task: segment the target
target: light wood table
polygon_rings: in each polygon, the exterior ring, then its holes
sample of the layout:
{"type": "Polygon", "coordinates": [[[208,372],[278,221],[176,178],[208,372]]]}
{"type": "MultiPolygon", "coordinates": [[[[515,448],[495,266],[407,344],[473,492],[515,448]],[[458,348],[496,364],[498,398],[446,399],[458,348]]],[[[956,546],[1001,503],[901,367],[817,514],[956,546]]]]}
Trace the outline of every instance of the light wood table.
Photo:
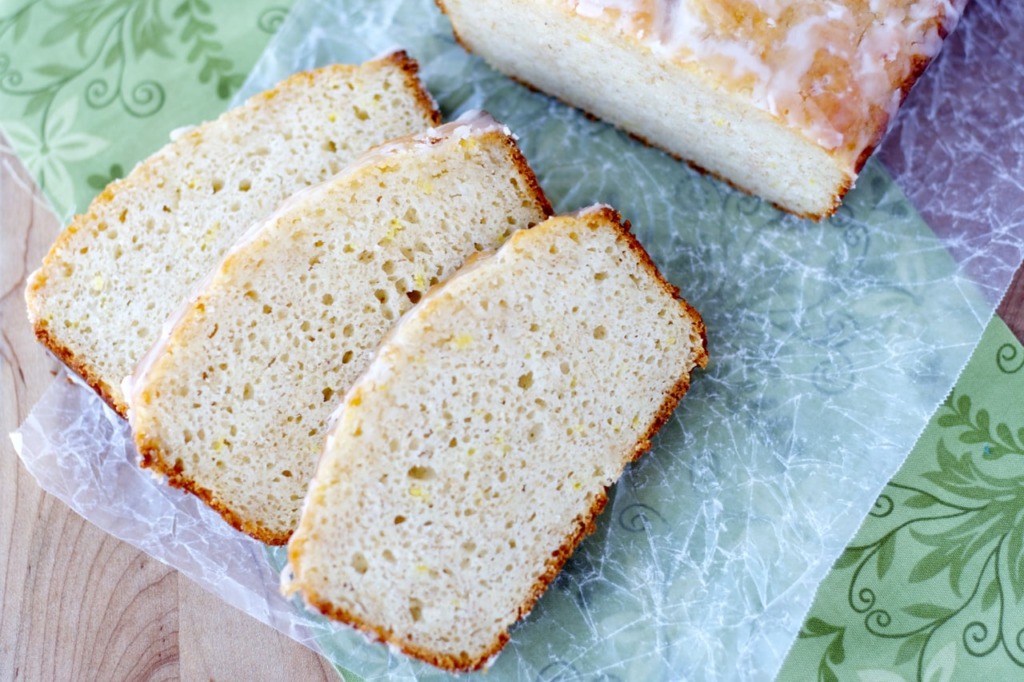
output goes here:
{"type": "Polygon", "coordinates": [[[172,569],[88,523],[55,498],[43,492],[20,463],[7,434],[17,427],[52,381],[59,364],[36,343],[27,322],[23,299],[25,277],[36,267],[61,228],[21,164],[9,154],[0,154],[0,394],[2,405],[0,416],[0,680],[301,680],[339,680],[338,675],[324,658],[221,601],[172,569]]]}
{"type": "MultiPolygon", "coordinates": [[[[27,323],[22,294],[26,276],[39,262],[61,228],[19,162],[9,155],[0,155],[0,336],[2,408],[0,416],[0,680],[125,680],[129,679],[246,680],[338,680],[327,660],[234,609],[166,566],[84,521],[58,500],[41,491],[19,461],[6,434],[18,426],[53,379],[59,365],[35,341],[27,323]]],[[[1010,291],[998,311],[1018,337],[1024,339],[1024,276],[1019,268],[1010,291]]]]}

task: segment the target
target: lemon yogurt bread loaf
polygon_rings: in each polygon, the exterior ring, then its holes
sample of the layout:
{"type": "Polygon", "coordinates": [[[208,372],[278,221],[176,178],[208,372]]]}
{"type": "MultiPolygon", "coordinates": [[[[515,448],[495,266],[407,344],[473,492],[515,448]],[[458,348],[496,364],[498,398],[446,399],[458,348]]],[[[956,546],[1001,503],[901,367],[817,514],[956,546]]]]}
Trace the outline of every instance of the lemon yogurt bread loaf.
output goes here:
{"type": "Polygon", "coordinates": [[[296,195],[239,242],[168,323],[167,331],[143,360],[125,390],[130,405],[129,418],[142,463],[202,498],[237,528],[267,543],[284,544],[297,524],[302,500],[322,449],[327,420],[337,403],[370,361],[384,335],[431,286],[448,277],[472,254],[495,247],[515,231],[545,220],[551,209],[508,130],[483,113],[471,113],[450,124],[373,149],[326,183],[296,195]]]}
{"type": "Polygon", "coordinates": [[[439,114],[417,78],[417,64],[401,51],[359,66],[331,66],[292,77],[215,120],[188,131],[136,167],[127,177],[110,185],[59,237],[39,269],[30,277],[26,293],[29,315],[38,338],[82,377],[124,417],[126,404],[119,385],[154,341],[165,318],[253,222],[266,216],[290,193],[324,180],[371,146],[399,136],[414,133],[440,122],[439,114]]]}
{"type": "Polygon", "coordinates": [[[899,0],[812,2],[801,0],[437,0],[450,17],[459,41],[502,71],[600,117],[641,138],[795,214],[818,218],[832,213],[881,138],[907,92],[954,27],[967,0],[899,0]]]}
{"type": "Polygon", "coordinates": [[[597,206],[574,217],[557,217],[514,235],[497,253],[476,259],[422,300],[389,335],[367,372],[349,392],[335,420],[306,500],[300,525],[289,544],[289,569],[283,580],[285,592],[300,592],[309,605],[430,663],[453,671],[481,668],[508,640],[507,628],[528,611],[593,524],[623,466],[649,449],[651,438],[687,390],[692,368],[706,365],[706,341],[702,319],[662,277],[613,209],[597,206]]]}

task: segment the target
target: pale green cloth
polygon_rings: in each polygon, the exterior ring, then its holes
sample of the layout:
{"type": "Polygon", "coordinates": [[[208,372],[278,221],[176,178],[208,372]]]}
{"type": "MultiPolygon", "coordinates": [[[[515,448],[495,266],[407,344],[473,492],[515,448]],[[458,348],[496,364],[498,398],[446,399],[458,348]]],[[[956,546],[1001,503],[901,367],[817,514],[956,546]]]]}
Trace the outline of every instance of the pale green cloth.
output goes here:
{"type": "Polygon", "coordinates": [[[292,0],[170,0],[33,0],[0,3],[0,127],[63,221],[80,210],[110,181],[124,175],[137,163],[167,142],[170,130],[218,116],[245,79],[251,67],[286,14],[292,0]]]}

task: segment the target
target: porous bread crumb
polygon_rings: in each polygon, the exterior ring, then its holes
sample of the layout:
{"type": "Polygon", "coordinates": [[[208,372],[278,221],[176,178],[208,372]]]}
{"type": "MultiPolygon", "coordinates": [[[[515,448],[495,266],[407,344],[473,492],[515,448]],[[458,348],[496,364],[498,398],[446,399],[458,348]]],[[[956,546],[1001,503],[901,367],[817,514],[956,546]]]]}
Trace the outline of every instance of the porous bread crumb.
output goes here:
{"type": "Polygon", "coordinates": [[[360,66],[335,65],[296,75],[213,121],[191,128],[102,192],[83,215],[76,216],[29,279],[26,291],[29,316],[38,338],[82,377],[123,417],[127,412],[120,384],[158,336],[162,322],[244,231],[296,191],[325,180],[370,146],[438,124],[440,117],[416,76],[417,64],[403,52],[398,52],[360,66]]]}
{"type": "Polygon", "coordinates": [[[701,317],[664,280],[615,212],[601,207],[574,217],[555,217],[528,231],[516,233],[493,255],[479,258],[423,300],[395,329],[341,407],[308,493],[299,527],[289,545],[290,591],[299,591],[309,604],[421,659],[450,670],[478,669],[505,644],[508,626],[526,614],[581,539],[590,531],[624,465],[649,449],[651,438],[687,389],[692,368],[706,365],[706,341],[701,317]]]}
{"type": "Polygon", "coordinates": [[[326,183],[293,198],[231,250],[192,303],[180,311],[167,335],[144,359],[129,386],[130,420],[143,464],[167,475],[172,483],[197,494],[239,529],[271,545],[285,543],[298,521],[300,506],[322,448],[328,417],[370,360],[386,332],[436,283],[445,279],[473,253],[496,246],[511,233],[544,220],[551,210],[513,140],[490,117],[480,116],[436,128],[417,138],[389,143],[369,153],[326,183]],[[434,189],[428,198],[417,189],[427,178],[434,189]]]}

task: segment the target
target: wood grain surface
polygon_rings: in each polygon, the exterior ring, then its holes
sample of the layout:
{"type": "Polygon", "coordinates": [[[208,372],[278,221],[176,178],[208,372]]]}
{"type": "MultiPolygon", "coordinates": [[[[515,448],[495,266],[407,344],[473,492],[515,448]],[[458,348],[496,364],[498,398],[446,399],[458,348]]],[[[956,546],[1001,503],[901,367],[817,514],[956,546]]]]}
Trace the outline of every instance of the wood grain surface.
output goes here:
{"type": "Polygon", "coordinates": [[[20,163],[5,151],[0,156],[0,402],[0,680],[333,680],[340,679],[325,659],[230,606],[156,560],[96,528],[39,488],[21,465],[7,434],[16,428],[53,379],[58,365],[35,341],[26,319],[23,292],[26,277],[38,264],[61,228],[20,163]]]}
{"type": "MultiPolygon", "coordinates": [[[[61,228],[18,161],[3,151],[0,160],[0,396],[0,680],[339,680],[327,660],[219,600],[173,570],[86,522],[53,497],[41,491],[19,462],[7,434],[20,424],[56,374],[58,364],[35,341],[27,322],[22,294],[26,276],[39,262],[61,228]]],[[[1024,272],[1020,268],[998,312],[1019,337],[1024,339],[1024,272]]]]}

